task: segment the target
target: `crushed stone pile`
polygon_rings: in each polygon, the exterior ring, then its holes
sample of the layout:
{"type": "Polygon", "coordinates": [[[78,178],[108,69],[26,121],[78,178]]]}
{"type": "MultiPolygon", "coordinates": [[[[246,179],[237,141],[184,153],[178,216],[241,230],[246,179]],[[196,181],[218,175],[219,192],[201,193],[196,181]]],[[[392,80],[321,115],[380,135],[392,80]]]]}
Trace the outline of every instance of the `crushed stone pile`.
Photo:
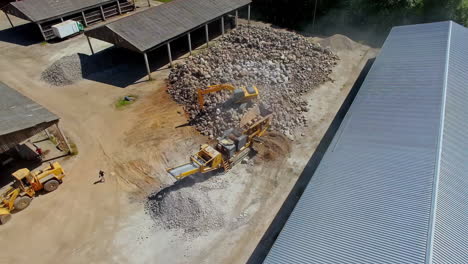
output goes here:
{"type": "Polygon", "coordinates": [[[74,54],[72,55],[63,57],[56,61],[44,71],[42,72],[41,76],[41,80],[46,82],[55,86],[63,86],[72,84],[77,81],[81,80],[83,78],[82,69],[82,64],[80,58],[78,54],[74,54]]]}
{"type": "Polygon", "coordinates": [[[54,62],[41,73],[41,80],[53,86],[64,86],[73,84],[92,75],[102,74],[103,79],[115,80],[119,75],[132,74],[138,75],[139,72],[142,72],[143,68],[140,61],[137,61],[135,56],[128,50],[116,47],[112,47],[91,56],[80,53],[78,53],[62,57],[54,62]],[[129,72],[131,70],[134,72],[129,72]]]}
{"type": "Polygon", "coordinates": [[[206,191],[197,189],[195,185],[188,187],[172,191],[168,191],[161,194],[154,195],[153,199],[148,200],[146,206],[146,210],[155,222],[157,226],[170,230],[183,230],[186,234],[199,235],[211,230],[215,230],[221,228],[224,224],[224,218],[221,212],[213,204],[206,191]]]}
{"type": "Polygon", "coordinates": [[[168,91],[175,101],[183,105],[189,116],[191,122],[202,134],[212,137],[220,136],[224,130],[234,127],[238,127],[243,115],[252,107],[256,106],[263,112],[273,112],[272,128],[291,137],[295,128],[305,126],[306,120],[303,113],[308,111],[308,103],[302,99],[302,95],[321,84],[330,80],[330,75],[339,58],[329,50],[311,42],[306,38],[298,34],[261,26],[252,26],[240,25],[237,29],[223,37],[207,52],[203,52],[189,58],[184,63],[176,65],[170,72],[168,91]],[[208,85],[230,83],[237,87],[253,85],[259,89],[259,98],[252,101],[250,105],[230,103],[225,102],[230,96],[229,92],[213,93],[205,96],[205,106],[202,111],[197,104],[197,89],[205,89],[208,85]]]}

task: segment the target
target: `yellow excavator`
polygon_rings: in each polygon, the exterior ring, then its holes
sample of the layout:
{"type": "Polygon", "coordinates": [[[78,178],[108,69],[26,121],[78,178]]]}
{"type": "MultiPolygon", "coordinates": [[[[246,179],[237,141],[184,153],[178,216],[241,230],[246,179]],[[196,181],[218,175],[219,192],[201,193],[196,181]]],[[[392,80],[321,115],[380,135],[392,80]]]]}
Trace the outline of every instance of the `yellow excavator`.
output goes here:
{"type": "Polygon", "coordinates": [[[258,97],[259,92],[256,86],[244,86],[236,89],[233,85],[227,84],[221,84],[215,85],[210,86],[206,89],[198,89],[198,103],[201,110],[203,110],[205,101],[204,100],[204,96],[207,94],[217,92],[222,90],[226,90],[231,91],[234,95],[234,99],[236,103],[242,103],[247,101],[258,97]]]}
{"type": "Polygon", "coordinates": [[[7,185],[0,189],[0,224],[4,224],[10,220],[12,210],[20,211],[28,207],[30,203],[38,191],[44,190],[47,192],[51,192],[57,189],[65,175],[64,171],[59,163],[57,162],[49,165],[42,170],[32,172],[25,168],[19,170],[13,173],[14,181],[9,185],[7,185]]]}
{"type": "Polygon", "coordinates": [[[190,162],[176,167],[167,169],[167,172],[177,180],[180,180],[195,173],[204,173],[220,169],[227,171],[249,154],[255,138],[263,136],[269,127],[270,127],[272,115],[269,114],[265,116],[257,116],[239,129],[229,129],[218,139],[215,148],[206,144],[201,146],[199,152],[191,156],[190,162]]]}

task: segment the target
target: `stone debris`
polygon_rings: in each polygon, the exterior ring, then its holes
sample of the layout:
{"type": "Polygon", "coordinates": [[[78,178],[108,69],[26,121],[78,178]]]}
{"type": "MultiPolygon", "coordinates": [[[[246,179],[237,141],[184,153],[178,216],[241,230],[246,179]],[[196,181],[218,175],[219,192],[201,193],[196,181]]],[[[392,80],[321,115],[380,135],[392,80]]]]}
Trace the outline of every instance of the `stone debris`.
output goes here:
{"type": "Polygon", "coordinates": [[[56,61],[44,71],[42,72],[41,76],[41,80],[55,86],[63,86],[72,84],[77,81],[81,80],[83,78],[82,69],[82,64],[80,58],[78,54],[74,54],[72,55],[63,57],[56,61]]]}
{"type": "Polygon", "coordinates": [[[183,105],[189,116],[190,122],[204,135],[214,137],[219,136],[224,130],[234,127],[238,127],[243,115],[251,108],[257,105],[261,112],[273,112],[272,128],[286,135],[291,138],[295,128],[306,126],[306,119],[303,113],[308,111],[309,107],[307,102],[303,100],[301,95],[322,84],[331,80],[329,76],[334,66],[339,58],[329,50],[311,42],[306,38],[295,33],[261,26],[251,26],[249,30],[246,25],[240,25],[237,29],[228,34],[212,45],[209,50],[190,57],[181,64],[177,64],[170,73],[168,91],[175,101],[183,105]],[[208,85],[228,83],[237,87],[249,85],[255,85],[259,90],[259,98],[254,100],[249,104],[238,104],[230,102],[231,93],[226,91],[205,95],[205,106],[202,111],[197,104],[197,89],[205,89],[208,85]]]}
{"type": "Polygon", "coordinates": [[[188,235],[198,236],[212,230],[216,230],[222,228],[224,224],[224,218],[221,212],[212,202],[208,194],[207,190],[198,185],[176,190],[172,190],[154,195],[153,199],[148,200],[146,206],[146,210],[155,222],[156,226],[171,230],[183,230],[188,235]]]}

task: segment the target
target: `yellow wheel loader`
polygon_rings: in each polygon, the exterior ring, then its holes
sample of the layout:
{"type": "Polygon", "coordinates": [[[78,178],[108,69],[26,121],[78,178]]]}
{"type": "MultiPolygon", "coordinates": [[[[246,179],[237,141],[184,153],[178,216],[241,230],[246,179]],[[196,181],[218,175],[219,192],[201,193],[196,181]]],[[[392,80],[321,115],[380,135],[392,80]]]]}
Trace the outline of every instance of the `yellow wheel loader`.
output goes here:
{"type": "Polygon", "coordinates": [[[230,91],[234,94],[234,98],[236,103],[242,103],[247,101],[258,97],[259,93],[257,87],[253,86],[248,86],[237,88],[229,84],[222,84],[218,85],[214,85],[210,86],[206,89],[198,89],[198,103],[201,110],[203,110],[205,102],[204,99],[204,95],[211,93],[217,92],[222,90],[226,90],[230,91]]]}
{"type": "Polygon", "coordinates": [[[220,169],[227,171],[249,154],[252,145],[255,138],[260,137],[266,132],[270,125],[272,115],[270,114],[266,116],[257,116],[243,127],[240,129],[230,129],[225,132],[222,137],[218,138],[216,146],[214,147],[205,144],[201,146],[199,152],[191,156],[190,162],[176,167],[167,169],[167,172],[178,180],[182,179],[193,174],[200,173],[204,173],[220,169]]]}
{"type": "Polygon", "coordinates": [[[20,211],[28,207],[30,203],[38,191],[44,190],[47,192],[51,192],[57,189],[62,182],[63,177],[65,177],[64,171],[59,163],[57,162],[51,164],[42,170],[32,172],[25,168],[17,171],[13,173],[14,181],[10,184],[0,189],[0,224],[5,224],[11,217],[11,211],[20,211]]]}

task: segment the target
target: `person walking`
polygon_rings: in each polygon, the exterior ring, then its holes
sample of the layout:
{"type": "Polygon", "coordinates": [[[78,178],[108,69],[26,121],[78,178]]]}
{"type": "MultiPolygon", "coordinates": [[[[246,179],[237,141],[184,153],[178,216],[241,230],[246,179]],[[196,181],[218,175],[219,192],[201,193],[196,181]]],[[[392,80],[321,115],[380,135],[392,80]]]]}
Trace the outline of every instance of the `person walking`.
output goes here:
{"type": "Polygon", "coordinates": [[[105,181],[105,175],[104,171],[100,170],[99,173],[99,182],[104,183],[105,181]]]}

